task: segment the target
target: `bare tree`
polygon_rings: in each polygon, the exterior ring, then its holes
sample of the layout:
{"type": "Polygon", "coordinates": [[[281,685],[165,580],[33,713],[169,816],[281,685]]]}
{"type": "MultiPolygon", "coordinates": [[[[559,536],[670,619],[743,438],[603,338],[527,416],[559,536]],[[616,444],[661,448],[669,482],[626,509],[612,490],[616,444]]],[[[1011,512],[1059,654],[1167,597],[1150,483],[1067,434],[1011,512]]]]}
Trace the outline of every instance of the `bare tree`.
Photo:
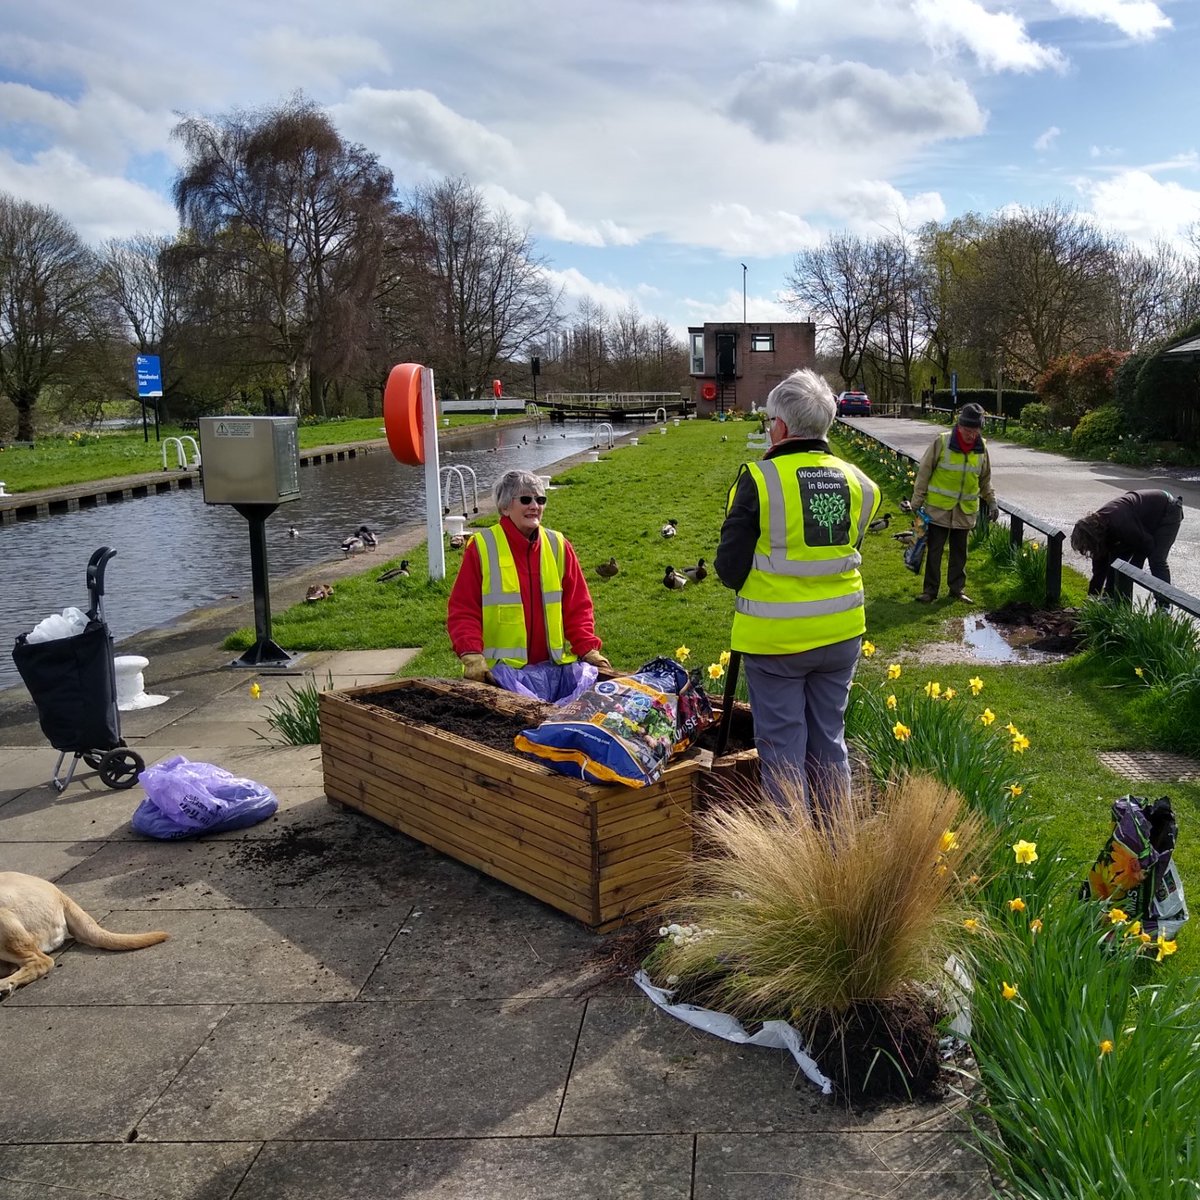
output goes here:
{"type": "Polygon", "coordinates": [[[1188,322],[1191,313],[1195,311],[1195,291],[1189,284],[1188,266],[1177,250],[1160,241],[1148,253],[1130,244],[1116,244],[1112,250],[1107,302],[1101,316],[1104,326],[1106,344],[1114,349],[1132,351],[1165,336],[1188,322]]]}
{"type": "Polygon", "coordinates": [[[71,225],[56,211],[0,194],[0,389],[17,409],[17,439],[30,442],[34,439],[33,412],[45,388],[70,376],[73,363],[88,347],[90,339],[104,335],[102,312],[98,304],[95,259],[71,225]]]}
{"type": "Polygon", "coordinates": [[[340,369],[366,323],[362,310],[374,296],[393,178],[365,148],[344,142],[325,113],[298,95],[278,107],[251,113],[237,111],[214,120],[190,116],[176,125],[175,136],[183,143],[188,161],[175,182],[174,195],[182,220],[207,254],[223,256],[228,268],[244,275],[247,327],[263,312],[267,353],[283,368],[288,409],[298,414],[304,390],[314,411],[322,407],[326,375],[340,369]]]}
{"type": "Polygon", "coordinates": [[[502,360],[520,356],[528,345],[540,341],[554,327],[560,294],[549,282],[528,230],[516,226],[506,214],[490,212],[480,191],[461,177],[416,189],[410,209],[423,234],[413,247],[424,259],[410,275],[421,289],[424,317],[417,334],[426,358],[455,395],[478,398],[502,360]]]}
{"type": "Polygon", "coordinates": [[[886,310],[886,296],[882,284],[879,245],[842,232],[832,236],[818,247],[800,252],[786,281],[792,293],[787,305],[793,309],[811,313],[820,335],[833,343],[833,351],[838,359],[838,372],[848,388],[859,376],[864,358],[886,310]]]}

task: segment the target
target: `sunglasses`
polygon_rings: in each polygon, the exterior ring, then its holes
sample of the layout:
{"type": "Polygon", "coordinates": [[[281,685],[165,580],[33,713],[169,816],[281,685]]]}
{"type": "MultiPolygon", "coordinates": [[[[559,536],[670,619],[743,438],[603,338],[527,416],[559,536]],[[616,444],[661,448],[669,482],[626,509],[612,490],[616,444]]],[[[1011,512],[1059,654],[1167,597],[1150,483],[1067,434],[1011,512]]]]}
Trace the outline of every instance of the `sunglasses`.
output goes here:
{"type": "Polygon", "coordinates": [[[545,506],[547,502],[547,497],[543,495],[538,496],[522,495],[516,498],[522,506],[527,506],[535,502],[538,506],[545,506]]]}

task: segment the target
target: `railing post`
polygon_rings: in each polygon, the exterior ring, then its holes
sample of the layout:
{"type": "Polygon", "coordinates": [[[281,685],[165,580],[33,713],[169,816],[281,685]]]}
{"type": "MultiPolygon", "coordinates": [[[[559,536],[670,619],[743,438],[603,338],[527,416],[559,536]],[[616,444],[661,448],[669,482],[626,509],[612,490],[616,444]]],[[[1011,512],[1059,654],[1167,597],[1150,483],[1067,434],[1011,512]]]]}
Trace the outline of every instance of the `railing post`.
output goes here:
{"type": "Polygon", "coordinates": [[[1046,608],[1056,608],[1061,601],[1062,585],[1062,572],[1064,532],[1060,530],[1047,538],[1046,597],[1046,608]]]}
{"type": "Polygon", "coordinates": [[[1014,513],[1010,512],[1010,544],[1014,551],[1018,551],[1023,542],[1024,534],[1024,519],[1014,513]]]}

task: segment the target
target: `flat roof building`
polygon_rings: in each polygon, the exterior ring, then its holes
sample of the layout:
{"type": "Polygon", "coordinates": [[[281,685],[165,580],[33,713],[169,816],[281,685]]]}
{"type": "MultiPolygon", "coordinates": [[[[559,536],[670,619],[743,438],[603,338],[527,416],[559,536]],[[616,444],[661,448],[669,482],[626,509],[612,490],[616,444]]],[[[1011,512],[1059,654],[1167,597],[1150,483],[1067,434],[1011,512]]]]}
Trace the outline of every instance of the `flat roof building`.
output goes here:
{"type": "Polygon", "coordinates": [[[690,372],[693,396],[699,417],[718,412],[738,410],[745,412],[763,404],[769,391],[797,368],[816,366],[816,328],[813,322],[755,323],[724,322],[689,328],[690,372]]]}

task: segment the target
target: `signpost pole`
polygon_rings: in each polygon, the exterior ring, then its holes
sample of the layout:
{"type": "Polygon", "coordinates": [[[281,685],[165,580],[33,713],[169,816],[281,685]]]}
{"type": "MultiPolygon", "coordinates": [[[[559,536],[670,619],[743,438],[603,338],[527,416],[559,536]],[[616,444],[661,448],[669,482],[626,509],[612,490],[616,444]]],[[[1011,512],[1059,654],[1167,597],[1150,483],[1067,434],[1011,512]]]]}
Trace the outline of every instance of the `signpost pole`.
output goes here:
{"type": "Polygon", "coordinates": [[[163,396],[161,367],[159,355],[136,355],[135,367],[138,397],[142,405],[144,441],[148,442],[148,429],[146,407],[146,401],[152,398],[155,402],[155,421],[156,441],[160,439],[159,414],[157,400],[163,396]]]}

